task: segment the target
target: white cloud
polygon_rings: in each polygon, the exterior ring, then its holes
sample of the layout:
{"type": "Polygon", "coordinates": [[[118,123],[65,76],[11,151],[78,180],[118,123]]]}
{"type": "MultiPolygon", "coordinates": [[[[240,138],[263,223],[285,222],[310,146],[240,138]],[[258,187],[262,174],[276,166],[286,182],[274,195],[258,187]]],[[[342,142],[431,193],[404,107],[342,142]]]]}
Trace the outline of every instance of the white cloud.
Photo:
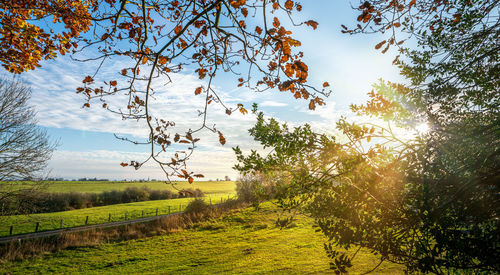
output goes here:
{"type": "Polygon", "coordinates": [[[259,106],[268,107],[281,107],[288,106],[288,104],[280,102],[266,100],[259,104],[259,106]]]}

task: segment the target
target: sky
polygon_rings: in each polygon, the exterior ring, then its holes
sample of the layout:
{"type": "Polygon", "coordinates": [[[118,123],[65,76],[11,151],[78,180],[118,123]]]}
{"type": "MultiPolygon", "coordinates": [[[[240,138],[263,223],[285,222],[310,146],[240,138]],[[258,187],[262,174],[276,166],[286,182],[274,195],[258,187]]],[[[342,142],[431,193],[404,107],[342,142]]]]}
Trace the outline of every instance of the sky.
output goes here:
{"type": "MultiPolygon", "coordinates": [[[[216,88],[228,104],[241,103],[249,107],[255,102],[266,115],[293,125],[310,124],[318,131],[333,132],[336,120],[349,114],[349,104],[365,102],[366,94],[380,78],[394,82],[403,81],[396,68],[392,64],[395,54],[391,52],[382,54],[373,47],[382,40],[381,35],[347,35],[340,32],[342,23],[348,26],[355,24],[357,13],[351,9],[351,1],[315,0],[302,0],[303,9],[299,19],[313,19],[320,24],[315,32],[306,26],[295,28],[294,37],[302,42],[303,60],[309,67],[309,82],[319,84],[328,81],[333,92],[325,101],[327,106],[320,106],[314,111],[308,110],[308,101],[296,100],[291,96],[280,94],[276,89],[263,93],[256,93],[244,88],[236,88],[234,79],[226,79],[216,84],[216,88]]],[[[58,144],[48,165],[50,177],[62,177],[67,179],[88,178],[127,179],[165,179],[159,167],[152,163],[136,171],[132,168],[119,166],[121,162],[145,159],[148,154],[148,148],[118,140],[114,134],[144,141],[147,135],[144,123],[126,120],[99,107],[83,108],[84,99],[75,92],[76,87],[81,86],[81,80],[95,70],[96,63],[77,63],[64,55],[54,60],[43,63],[41,67],[21,75],[21,79],[32,87],[31,103],[36,109],[38,122],[58,144]]],[[[224,146],[219,144],[217,135],[207,131],[202,133],[202,139],[189,164],[190,170],[204,174],[207,179],[214,179],[228,177],[234,179],[239,175],[232,168],[236,161],[232,147],[239,146],[245,151],[260,147],[248,134],[248,130],[256,122],[253,115],[234,114],[230,116],[224,115],[224,110],[215,108],[208,113],[209,125],[215,124],[225,135],[227,142],[224,146]]],[[[159,85],[155,88],[157,95],[152,107],[170,120],[178,121],[181,126],[196,128],[201,123],[195,112],[203,106],[203,100],[193,95],[194,88],[206,84],[194,74],[187,71],[173,76],[173,83],[167,87],[159,85]]],[[[102,74],[112,75],[119,64],[108,64],[103,67],[102,74]]]]}

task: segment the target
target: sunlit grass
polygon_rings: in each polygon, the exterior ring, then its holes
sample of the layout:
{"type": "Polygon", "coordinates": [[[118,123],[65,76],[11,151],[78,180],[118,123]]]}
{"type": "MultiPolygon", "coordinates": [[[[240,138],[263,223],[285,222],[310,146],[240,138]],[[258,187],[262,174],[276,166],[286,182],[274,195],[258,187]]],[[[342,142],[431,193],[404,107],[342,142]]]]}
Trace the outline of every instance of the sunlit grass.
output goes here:
{"type": "MultiPolygon", "coordinates": [[[[41,257],[22,261],[6,262],[0,267],[0,273],[9,272],[13,274],[42,273],[77,274],[278,274],[330,274],[329,261],[323,249],[324,238],[322,234],[314,231],[312,220],[304,216],[298,216],[292,227],[281,229],[274,226],[278,214],[275,206],[267,202],[258,212],[250,208],[199,224],[191,229],[165,235],[128,241],[124,241],[88,247],[72,248],[41,257]]],[[[378,258],[364,251],[359,252],[351,274],[358,274],[368,271],[378,263],[378,258]]],[[[403,268],[399,265],[384,263],[374,274],[403,274],[403,268]]]]}

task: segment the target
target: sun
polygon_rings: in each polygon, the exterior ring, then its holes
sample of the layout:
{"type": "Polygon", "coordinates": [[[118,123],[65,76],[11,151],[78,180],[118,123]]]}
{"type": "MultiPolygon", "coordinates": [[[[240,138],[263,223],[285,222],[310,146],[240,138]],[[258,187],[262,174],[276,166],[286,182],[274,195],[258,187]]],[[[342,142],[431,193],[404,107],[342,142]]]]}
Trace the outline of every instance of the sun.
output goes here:
{"type": "Polygon", "coordinates": [[[415,127],[416,131],[420,134],[425,134],[429,132],[430,128],[428,124],[429,123],[423,123],[419,124],[415,127]]]}

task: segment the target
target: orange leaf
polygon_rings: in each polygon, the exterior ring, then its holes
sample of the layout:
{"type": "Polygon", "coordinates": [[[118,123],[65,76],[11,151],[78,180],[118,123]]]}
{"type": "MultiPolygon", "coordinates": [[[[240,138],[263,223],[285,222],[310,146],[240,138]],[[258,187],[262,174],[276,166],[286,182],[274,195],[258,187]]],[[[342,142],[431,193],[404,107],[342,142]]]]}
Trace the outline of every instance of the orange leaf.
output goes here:
{"type": "Polygon", "coordinates": [[[311,100],[309,104],[309,109],[311,110],[315,110],[315,104],[314,100],[311,100]]]}
{"type": "Polygon", "coordinates": [[[285,3],[285,8],[289,10],[292,10],[293,8],[294,2],[290,0],[287,0],[285,3]]]}
{"type": "Polygon", "coordinates": [[[202,91],[203,87],[201,86],[195,89],[195,95],[198,95],[202,93],[202,91]]]}
{"type": "Polygon", "coordinates": [[[177,25],[179,26],[176,26],[174,30],[175,34],[179,34],[182,30],[182,26],[181,25],[177,25]]]}
{"type": "Polygon", "coordinates": [[[112,86],[116,86],[117,85],[117,81],[113,80],[114,81],[110,81],[110,85],[112,86]]]}
{"type": "Polygon", "coordinates": [[[128,163],[122,163],[120,164],[123,168],[124,167],[128,166],[128,163]]]}
{"type": "Polygon", "coordinates": [[[194,181],[195,180],[191,177],[190,178],[189,176],[188,181],[191,185],[194,181]]]}
{"type": "Polygon", "coordinates": [[[323,88],[325,88],[329,86],[330,86],[328,82],[324,82],[323,84],[323,88]]]}
{"type": "Polygon", "coordinates": [[[93,82],[93,78],[90,76],[86,76],[82,82],[85,83],[89,82],[93,82]]]}
{"type": "Polygon", "coordinates": [[[148,59],[145,55],[142,59],[142,64],[146,64],[148,60],[148,59]]]}
{"type": "Polygon", "coordinates": [[[219,141],[223,146],[226,142],[226,139],[225,138],[220,131],[218,131],[219,135],[219,141]]]}
{"type": "Polygon", "coordinates": [[[161,65],[163,65],[167,63],[167,58],[163,56],[162,56],[158,59],[158,63],[161,65]]]}
{"type": "Polygon", "coordinates": [[[126,75],[127,73],[127,69],[122,69],[121,73],[122,75],[126,75]]]}
{"type": "Polygon", "coordinates": [[[257,26],[255,29],[256,32],[260,35],[262,33],[262,29],[261,28],[257,26]]]}

